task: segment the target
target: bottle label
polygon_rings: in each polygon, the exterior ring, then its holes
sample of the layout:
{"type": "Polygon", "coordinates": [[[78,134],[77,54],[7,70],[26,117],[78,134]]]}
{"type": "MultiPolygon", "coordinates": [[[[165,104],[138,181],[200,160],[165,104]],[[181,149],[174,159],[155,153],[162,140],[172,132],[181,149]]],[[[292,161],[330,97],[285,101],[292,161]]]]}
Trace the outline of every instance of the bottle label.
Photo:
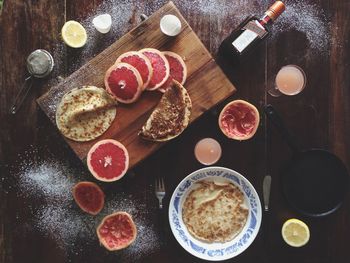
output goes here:
{"type": "Polygon", "coordinates": [[[251,43],[258,37],[258,34],[248,29],[247,29],[237,38],[232,43],[232,45],[240,52],[241,52],[251,43]]]}
{"type": "Polygon", "coordinates": [[[267,34],[267,32],[263,26],[257,21],[255,20],[256,21],[251,21],[244,26],[243,29],[247,29],[252,31],[259,35],[260,39],[261,38],[267,34]]]}
{"type": "Polygon", "coordinates": [[[232,45],[240,52],[241,52],[251,43],[258,37],[262,38],[267,32],[259,23],[258,21],[251,21],[242,28],[246,30],[237,38],[232,42],[232,45]]]}

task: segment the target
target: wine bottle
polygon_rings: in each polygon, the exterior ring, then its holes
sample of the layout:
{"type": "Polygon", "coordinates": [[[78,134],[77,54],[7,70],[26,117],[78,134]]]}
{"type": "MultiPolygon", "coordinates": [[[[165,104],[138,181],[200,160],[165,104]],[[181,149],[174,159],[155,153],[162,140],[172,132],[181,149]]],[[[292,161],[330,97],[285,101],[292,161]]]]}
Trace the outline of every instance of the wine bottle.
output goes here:
{"type": "Polygon", "coordinates": [[[271,26],[278,17],[282,14],[285,9],[285,5],[280,1],[276,1],[265,13],[263,17],[259,18],[253,15],[248,16],[221,44],[219,48],[219,53],[221,56],[230,58],[234,63],[238,63],[256,48],[260,44],[267,38],[270,33],[271,26]]]}

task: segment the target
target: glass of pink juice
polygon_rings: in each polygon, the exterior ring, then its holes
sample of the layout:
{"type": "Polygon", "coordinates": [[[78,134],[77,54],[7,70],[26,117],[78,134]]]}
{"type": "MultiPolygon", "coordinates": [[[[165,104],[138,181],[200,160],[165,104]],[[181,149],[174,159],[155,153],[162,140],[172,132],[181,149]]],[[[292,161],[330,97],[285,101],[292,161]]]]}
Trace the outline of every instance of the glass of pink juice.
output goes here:
{"type": "Polygon", "coordinates": [[[290,96],[299,94],[305,87],[306,83],[306,77],[305,73],[299,66],[293,65],[287,65],[282,67],[279,71],[276,76],[275,83],[275,87],[272,89],[268,91],[271,96],[277,97],[281,95],[286,95],[290,96]]]}
{"type": "Polygon", "coordinates": [[[221,145],[214,139],[210,138],[205,138],[201,140],[196,144],[194,151],[196,159],[201,163],[205,165],[211,165],[215,163],[220,159],[222,151],[221,149],[221,145]]]}

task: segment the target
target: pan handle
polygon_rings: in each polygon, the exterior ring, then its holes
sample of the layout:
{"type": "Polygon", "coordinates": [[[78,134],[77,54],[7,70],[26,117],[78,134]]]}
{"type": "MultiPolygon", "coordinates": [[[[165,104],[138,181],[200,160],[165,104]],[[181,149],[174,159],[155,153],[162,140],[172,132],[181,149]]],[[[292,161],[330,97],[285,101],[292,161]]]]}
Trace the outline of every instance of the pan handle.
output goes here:
{"type": "Polygon", "coordinates": [[[273,107],[271,104],[265,106],[264,111],[269,120],[272,122],[284,139],[285,141],[292,150],[295,153],[301,152],[300,151],[295,140],[290,133],[286,127],[282,119],[278,113],[273,107]]]}

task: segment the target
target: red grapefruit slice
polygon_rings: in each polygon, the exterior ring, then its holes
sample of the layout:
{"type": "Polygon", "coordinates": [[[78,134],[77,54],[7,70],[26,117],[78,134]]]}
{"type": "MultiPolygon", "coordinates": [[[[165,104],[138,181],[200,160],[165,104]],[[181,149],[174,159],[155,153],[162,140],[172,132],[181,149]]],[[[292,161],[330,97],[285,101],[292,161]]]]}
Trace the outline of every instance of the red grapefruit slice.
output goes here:
{"type": "Polygon", "coordinates": [[[88,213],[93,215],[97,215],[102,209],[104,205],[104,199],[105,197],[103,192],[100,187],[96,184],[92,182],[78,182],[73,188],[73,195],[74,199],[79,207],[84,211],[88,213]]]}
{"type": "Polygon", "coordinates": [[[145,90],[149,83],[151,79],[153,72],[152,66],[150,61],[146,56],[139,52],[135,51],[131,51],[125,53],[118,57],[115,64],[116,64],[121,62],[129,64],[136,68],[139,72],[142,78],[144,84],[143,85],[142,89],[145,90]]]}
{"type": "Polygon", "coordinates": [[[136,238],[137,234],[137,230],[135,224],[132,219],[132,218],[128,213],[124,212],[117,212],[112,214],[105,217],[97,228],[97,234],[100,242],[107,250],[114,251],[122,249],[128,246],[133,243],[136,238]]]}
{"type": "Polygon", "coordinates": [[[257,130],[259,125],[260,117],[259,113],[255,106],[243,100],[234,100],[226,105],[221,112],[218,120],[221,131],[229,138],[237,140],[245,140],[249,139],[254,136],[257,130]]]}
{"type": "Polygon", "coordinates": [[[98,141],[89,151],[87,157],[87,164],[88,168],[92,174],[95,178],[101,181],[108,182],[112,182],[120,179],[124,176],[128,169],[129,163],[129,157],[128,152],[124,145],[119,142],[115,140],[109,139],[98,141]]]}
{"type": "Polygon", "coordinates": [[[125,63],[119,63],[114,65],[108,69],[105,75],[104,81],[106,89],[112,96],[116,98],[119,102],[128,104],[132,103],[138,99],[141,94],[142,90],[143,84],[142,78],[138,70],[129,64],[125,63]]]}
{"type": "Polygon", "coordinates": [[[167,60],[168,60],[170,67],[170,72],[169,76],[167,80],[158,90],[159,90],[164,93],[172,84],[172,80],[176,80],[177,81],[183,86],[185,82],[187,77],[187,68],[185,63],[181,57],[177,54],[173,52],[169,51],[164,51],[163,53],[167,60]]]}
{"type": "Polygon", "coordinates": [[[151,62],[152,67],[153,71],[153,74],[147,88],[145,89],[150,90],[155,90],[162,86],[168,78],[170,73],[170,69],[169,64],[167,60],[163,54],[158,50],[151,48],[146,48],[139,51],[139,52],[145,55],[151,62]]]}

